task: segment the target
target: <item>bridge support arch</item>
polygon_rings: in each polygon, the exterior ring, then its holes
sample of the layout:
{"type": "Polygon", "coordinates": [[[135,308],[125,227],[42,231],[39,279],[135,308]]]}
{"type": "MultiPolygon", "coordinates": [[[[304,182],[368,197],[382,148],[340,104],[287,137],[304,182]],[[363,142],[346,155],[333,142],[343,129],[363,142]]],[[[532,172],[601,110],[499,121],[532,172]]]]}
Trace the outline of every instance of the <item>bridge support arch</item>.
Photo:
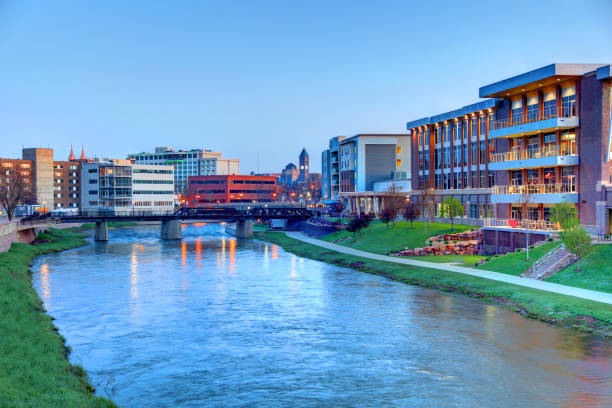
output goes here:
{"type": "Polygon", "coordinates": [[[166,221],[162,221],[161,226],[161,239],[169,240],[180,239],[182,238],[181,222],[178,220],[168,220],[166,221]]]}
{"type": "Polygon", "coordinates": [[[249,219],[240,219],[236,221],[236,236],[240,238],[248,238],[252,236],[253,234],[253,228],[254,224],[253,220],[249,219]]]}
{"type": "Polygon", "coordinates": [[[96,241],[108,241],[108,223],[106,222],[96,222],[95,226],[94,239],[96,241]]]}

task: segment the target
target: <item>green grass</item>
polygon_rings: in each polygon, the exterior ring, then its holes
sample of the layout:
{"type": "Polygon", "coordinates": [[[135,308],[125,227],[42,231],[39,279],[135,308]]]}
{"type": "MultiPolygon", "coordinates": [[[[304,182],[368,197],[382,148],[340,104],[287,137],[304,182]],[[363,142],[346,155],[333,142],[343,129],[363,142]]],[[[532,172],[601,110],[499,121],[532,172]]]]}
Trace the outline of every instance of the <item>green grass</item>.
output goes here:
{"type": "MultiPolygon", "coordinates": [[[[353,233],[345,230],[337,231],[331,234],[325,235],[319,239],[329,242],[347,237],[352,238],[336,243],[353,248],[379,254],[387,254],[391,252],[396,252],[408,248],[410,249],[425,246],[428,238],[432,236],[451,232],[451,225],[444,223],[434,223],[430,226],[428,223],[418,222],[413,222],[413,229],[410,229],[410,222],[406,221],[401,221],[396,223],[395,227],[390,224],[388,226],[378,220],[374,220],[370,226],[356,235],[356,239],[353,239],[353,233]]],[[[454,232],[461,232],[478,227],[454,224],[454,232]]]]}
{"type": "Polygon", "coordinates": [[[612,309],[610,305],[523,287],[443,270],[431,269],[374,260],[343,254],[287,237],[284,233],[274,232],[263,233],[259,232],[254,237],[282,246],[286,250],[300,256],[383,276],[405,283],[468,295],[485,301],[494,302],[516,311],[528,317],[539,319],[546,322],[570,327],[587,332],[592,332],[612,337],[612,309]]]}
{"type": "Polygon", "coordinates": [[[475,263],[487,256],[475,255],[426,255],[424,256],[402,256],[401,259],[405,258],[410,259],[436,263],[455,263],[464,266],[469,267],[473,267],[475,263]]]}
{"type": "Polygon", "coordinates": [[[52,241],[34,246],[21,243],[14,243],[8,252],[0,254],[0,407],[115,407],[111,401],[95,396],[84,369],[79,366],[71,365],[67,357],[69,349],[65,344],[65,340],[57,331],[50,316],[46,314],[41,301],[31,284],[31,272],[28,265],[36,255],[60,251],[85,244],[83,235],[69,230],[52,230],[46,234],[41,234],[40,238],[52,241]]]}
{"type": "Polygon", "coordinates": [[[523,273],[535,262],[560,244],[557,240],[552,242],[548,242],[540,246],[529,251],[530,257],[529,261],[526,258],[526,253],[524,249],[520,252],[509,253],[507,254],[494,257],[489,261],[477,267],[479,269],[493,271],[517,276],[523,273]]]}
{"type": "Polygon", "coordinates": [[[582,271],[577,271],[578,265],[577,263],[570,265],[561,271],[545,280],[547,281],[576,287],[612,293],[612,245],[604,244],[599,245],[593,245],[593,251],[581,261],[581,265],[582,271]]]}
{"type": "MultiPolygon", "coordinates": [[[[109,222],[108,225],[109,228],[130,227],[136,226],[140,225],[136,222],[109,222]]],[[[80,228],[87,229],[94,229],[95,227],[95,223],[83,223],[80,228]]]]}
{"type": "Polygon", "coordinates": [[[350,223],[350,219],[346,218],[334,217],[327,217],[327,219],[331,222],[337,222],[342,224],[346,224],[350,223]]]}

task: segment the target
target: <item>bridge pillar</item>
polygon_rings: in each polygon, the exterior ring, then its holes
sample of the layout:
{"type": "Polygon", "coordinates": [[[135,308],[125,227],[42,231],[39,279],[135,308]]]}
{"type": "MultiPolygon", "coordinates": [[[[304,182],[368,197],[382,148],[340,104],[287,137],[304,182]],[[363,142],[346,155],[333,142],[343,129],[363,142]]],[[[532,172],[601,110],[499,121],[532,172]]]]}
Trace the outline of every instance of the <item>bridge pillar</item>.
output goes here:
{"type": "Polygon", "coordinates": [[[96,222],[95,228],[94,239],[96,241],[108,241],[108,223],[106,222],[96,222]]]}
{"type": "Polygon", "coordinates": [[[245,220],[237,220],[236,223],[236,236],[240,238],[248,238],[252,236],[253,234],[253,227],[254,223],[253,220],[247,219],[245,220]]]}
{"type": "Polygon", "coordinates": [[[181,223],[179,220],[169,220],[167,221],[162,221],[161,226],[161,239],[169,240],[180,239],[182,238],[181,223]]]}

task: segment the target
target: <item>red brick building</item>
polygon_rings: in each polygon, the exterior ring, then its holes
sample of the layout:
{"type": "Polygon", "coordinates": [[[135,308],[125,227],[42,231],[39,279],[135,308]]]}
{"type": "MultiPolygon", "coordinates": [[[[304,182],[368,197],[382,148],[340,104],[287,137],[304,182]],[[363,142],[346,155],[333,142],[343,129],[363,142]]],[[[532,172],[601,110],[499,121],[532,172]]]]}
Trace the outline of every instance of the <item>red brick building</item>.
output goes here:
{"type": "Polygon", "coordinates": [[[272,202],[276,200],[276,177],[270,176],[228,175],[219,175],[215,176],[190,176],[188,179],[188,207],[196,207],[199,205],[215,203],[240,203],[263,202],[272,202]]]}

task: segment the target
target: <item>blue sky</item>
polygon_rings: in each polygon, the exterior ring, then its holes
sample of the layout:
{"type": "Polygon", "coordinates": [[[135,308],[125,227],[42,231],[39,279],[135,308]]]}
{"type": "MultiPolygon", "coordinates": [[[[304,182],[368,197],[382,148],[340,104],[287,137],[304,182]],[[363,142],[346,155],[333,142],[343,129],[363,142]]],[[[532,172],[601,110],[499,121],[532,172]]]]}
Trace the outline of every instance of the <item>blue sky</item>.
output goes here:
{"type": "Polygon", "coordinates": [[[288,161],[296,161],[303,146],[310,152],[312,169],[320,171],[320,154],[332,136],[362,133],[403,133],[406,121],[447,111],[478,101],[478,87],[554,62],[612,62],[612,0],[479,2],[265,1],[56,1],[0,0],[0,157],[19,157],[23,146],[53,147],[59,160],[68,155],[70,143],[92,155],[123,158],[129,153],[150,151],[156,146],[170,145],[179,148],[209,148],[223,152],[226,157],[240,158],[242,173],[257,169],[258,152],[261,172],[278,172],[288,161]]]}

